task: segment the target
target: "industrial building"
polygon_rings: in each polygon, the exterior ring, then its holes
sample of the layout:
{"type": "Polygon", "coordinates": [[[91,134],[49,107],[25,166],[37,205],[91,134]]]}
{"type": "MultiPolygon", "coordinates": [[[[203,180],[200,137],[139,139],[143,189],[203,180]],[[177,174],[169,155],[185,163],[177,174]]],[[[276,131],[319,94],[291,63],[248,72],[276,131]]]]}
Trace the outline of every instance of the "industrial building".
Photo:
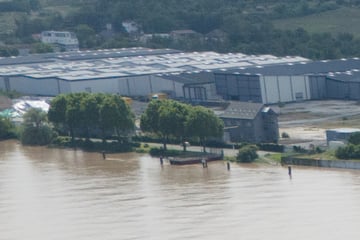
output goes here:
{"type": "Polygon", "coordinates": [[[89,51],[78,51],[59,53],[38,54],[26,56],[6,58],[0,58],[0,89],[7,90],[15,90],[24,94],[54,96],[62,93],[83,92],[100,92],[117,94],[130,97],[147,96],[154,93],[167,93],[171,98],[193,102],[204,101],[233,100],[269,104],[290,102],[306,100],[331,99],[343,99],[360,100],[360,62],[359,58],[333,60],[313,61],[300,57],[277,57],[270,55],[247,55],[239,53],[222,54],[213,52],[185,52],[169,49],[126,48],[128,49],[113,49],[89,51]]]}
{"type": "Polygon", "coordinates": [[[264,66],[282,63],[290,63],[305,62],[309,60],[299,57],[277,57],[270,55],[251,56],[238,53],[221,54],[213,52],[184,52],[168,49],[129,48],[131,49],[117,49],[90,51],[77,51],[73,52],[40,54],[20,57],[0,58],[0,88],[8,91],[12,89],[25,94],[54,96],[62,93],[81,92],[97,92],[112,93],[127,96],[147,96],[152,93],[168,93],[172,98],[199,101],[218,100],[222,98],[216,92],[214,76],[213,71],[225,71],[229,69],[237,69],[243,67],[252,67],[260,64],[264,66]]]}
{"type": "Polygon", "coordinates": [[[223,99],[230,100],[248,101],[269,104],[308,100],[333,99],[356,100],[360,100],[360,61],[357,57],[352,59],[329,60],[321,61],[311,61],[263,66],[259,65],[255,67],[241,68],[224,72],[220,71],[215,72],[215,81],[217,92],[223,99]]]}

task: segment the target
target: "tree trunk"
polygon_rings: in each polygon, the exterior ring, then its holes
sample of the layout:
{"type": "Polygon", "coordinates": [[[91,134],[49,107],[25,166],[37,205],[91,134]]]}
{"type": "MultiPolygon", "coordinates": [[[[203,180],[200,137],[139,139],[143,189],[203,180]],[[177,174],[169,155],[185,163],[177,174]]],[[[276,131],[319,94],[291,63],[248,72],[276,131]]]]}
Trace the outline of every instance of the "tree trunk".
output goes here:
{"type": "Polygon", "coordinates": [[[105,129],[104,128],[100,129],[102,130],[102,143],[105,144],[106,142],[105,129]]]}

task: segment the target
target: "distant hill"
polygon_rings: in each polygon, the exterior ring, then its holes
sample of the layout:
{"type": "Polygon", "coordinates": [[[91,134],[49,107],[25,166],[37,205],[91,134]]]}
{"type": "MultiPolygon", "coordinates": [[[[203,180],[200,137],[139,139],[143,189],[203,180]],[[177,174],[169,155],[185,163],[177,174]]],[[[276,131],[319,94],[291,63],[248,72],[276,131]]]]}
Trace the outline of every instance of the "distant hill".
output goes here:
{"type": "Polygon", "coordinates": [[[298,55],[313,59],[331,59],[345,57],[360,57],[360,0],[244,0],[77,0],[0,0],[0,56],[14,55],[19,46],[31,46],[34,53],[38,50],[34,46],[37,40],[31,37],[45,30],[75,31],[82,49],[107,48],[115,48],[139,46],[154,48],[173,48],[188,51],[195,51],[242,52],[248,54],[272,54],[281,56],[292,55],[298,55]],[[175,39],[165,39],[159,36],[168,35],[175,30],[187,30],[181,32],[196,32],[194,34],[175,39]],[[127,32],[122,25],[124,21],[131,22],[138,27],[139,31],[134,34],[127,32]],[[146,41],[140,41],[141,37],[146,34],[146,41]],[[158,36],[151,39],[152,34],[158,36]],[[111,26],[110,30],[104,26],[111,26]]]}
{"type": "Polygon", "coordinates": [[[329,32],[332,33],[343,33],[345,32],[353,34],[356,37],[360,37],[360,8],[355,8],[344,7],[339,9],[333,10],[311,15],[302,17],[281,19],[279,20],[274,20],[273,23],[275,27],[284,30],[292,30],[300,27],[311,33],[329,32]]]}

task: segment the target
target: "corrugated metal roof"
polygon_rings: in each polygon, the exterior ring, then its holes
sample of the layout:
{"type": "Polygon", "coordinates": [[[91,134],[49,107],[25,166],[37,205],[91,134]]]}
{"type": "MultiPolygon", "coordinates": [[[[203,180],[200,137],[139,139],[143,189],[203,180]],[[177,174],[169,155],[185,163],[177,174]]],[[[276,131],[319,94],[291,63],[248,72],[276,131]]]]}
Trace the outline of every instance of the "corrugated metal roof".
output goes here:
{"type": "MultiPolygon", "coordinates": [[[[270,76],[293,75],[321,74],[326,74],[334,72],[344,73],[347,71],[354,69],[360,69],[360,61],[357,57],[352,59],[343,59],[335,60],[319,61],[305,62],[291,63],[290,65],[288,61],[286,64],[274,65],[263,65],[262,68],[257,67],[253,67],[242,69],[234,69],[224,72],[230,74],[239,74],[266,75],[270,76]]],[[[223,72],[217,71],[218,74],[222,74],[223,72]]]]}

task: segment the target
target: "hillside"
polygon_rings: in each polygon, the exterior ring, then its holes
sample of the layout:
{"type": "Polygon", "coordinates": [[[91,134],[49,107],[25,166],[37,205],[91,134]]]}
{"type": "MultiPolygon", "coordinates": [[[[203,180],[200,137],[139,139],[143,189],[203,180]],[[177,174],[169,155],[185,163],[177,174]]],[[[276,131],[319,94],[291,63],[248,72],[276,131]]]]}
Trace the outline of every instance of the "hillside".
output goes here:
{"type": "Polygon", "coordinates": [[[355,8],[344,7],[339,9],[333,10],[311,15],[302,17],[281,19],[273,21],[274,26],[279,29],[284,30],[292,30],[298,28],[302,28],[311,33],[328,32],[335,33],[343,33],[345,32],[350,33],[357,37],[360,37],[360,8],[355,8]]]}
{"type": "Polygon", "coordinates": [[[360,1],[348,0],[335,1],[311,0],[294,1],[290,0],[267,1],[261,0],[141,0],[82,0],[76,1],[62,0],[20,0],[4,1],[0,0],[0,56],[16,55],[18,47],[29,46],[32,52],[51,51],[52,48],[40,46],[32,36],[46,30],[62,30],[75,32],[78,37],[81,49],[108,48],[116,48],[138,46],[154,48],[171,48],[189,51],[202,51],[206,50],[222,52],[242,52],[248,54],[271,54],[280,56],[297,55],[313,59],[329,59],[360,56],[360,30],[356,28],[360,22],[360,1]],[[185,29],[192,30],[197,33],[192,36],[185,36],[177,39],[158,37],[154,37],[150,34],[167,33],[185,29]],[[125,20],[135,23],[138,27],[138,31],[134,33],[127,32],[122,24],[125,20]],[[111,24],[112,28],[110,33],[104,34],[105,26],[111,24]],[[145,33],[149,36],[146,40],[140,40],[145,33]]]}

